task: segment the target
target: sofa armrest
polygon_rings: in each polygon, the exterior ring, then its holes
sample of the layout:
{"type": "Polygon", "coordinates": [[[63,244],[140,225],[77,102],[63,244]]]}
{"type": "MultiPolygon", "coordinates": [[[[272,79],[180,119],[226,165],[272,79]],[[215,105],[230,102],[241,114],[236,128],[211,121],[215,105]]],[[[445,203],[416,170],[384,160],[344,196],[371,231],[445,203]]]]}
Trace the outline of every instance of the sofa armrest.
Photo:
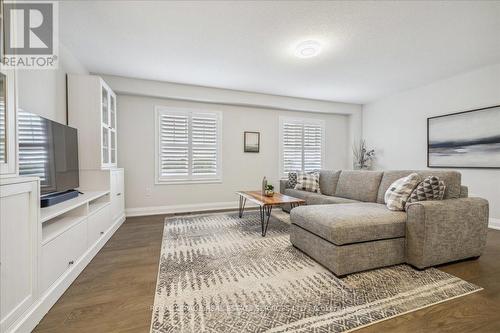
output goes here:
{"type": "Polygon", "coordinates": [[[280,193],[284,194],[285,191],[288,187],[288,179],[280,179],[280,193]]]}
{"type": "Polygon", "coordinates": [[[425,201],[412,203],[407,206],[407,216],[406,239],[407,262],[418,268],[422,268],[481,255],[486,244],[489,209],[488,201],[480,198],[461,198],[436,201],[425,201]]]}
{"type": "Polygon", "coordinates": [[[468,187],[463,185],[461,185],[460,196],[460,198],[467,198],[468,196],[468,187]]]}

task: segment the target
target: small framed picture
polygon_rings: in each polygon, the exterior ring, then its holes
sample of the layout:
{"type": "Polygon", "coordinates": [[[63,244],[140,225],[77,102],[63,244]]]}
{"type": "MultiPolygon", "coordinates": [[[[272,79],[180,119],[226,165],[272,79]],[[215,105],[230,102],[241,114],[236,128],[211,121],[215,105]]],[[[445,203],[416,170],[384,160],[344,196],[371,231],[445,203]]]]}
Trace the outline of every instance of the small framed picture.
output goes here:
{"type": "Polygon", "coordinates": [[[253,132],[245,131],[244,134],[244,152],[257,153],[259,153],[260,145],[260,132],[253,132]]]}

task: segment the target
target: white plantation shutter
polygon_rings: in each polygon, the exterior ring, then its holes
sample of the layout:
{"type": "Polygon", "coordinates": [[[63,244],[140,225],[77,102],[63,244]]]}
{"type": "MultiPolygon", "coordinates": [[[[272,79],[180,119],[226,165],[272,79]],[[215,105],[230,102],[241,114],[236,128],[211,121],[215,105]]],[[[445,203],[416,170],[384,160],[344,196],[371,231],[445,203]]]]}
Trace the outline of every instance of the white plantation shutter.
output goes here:
{"type": "Polygon", "coordinates": [[[0,164],[5,163],[7,159],[6,153],[6,126],[7,126],[5,114],[5,106],[3,102],[4,101],[0,101],[0,164]]]}
{"type": "Polygon", "coordinates": [[[292,171],[309,171],[322,169],[324,145],[324,121],[312,119],[288,118],[280,118],[281,161],[281,167],[282,175],[286,175],[292,171]]]}
{"type": "Polygon", "coordinates": [[[188,114],[179,114],[160,114],[159,117],[159,162],[160,164],[159,169],[161,178],[186,178],[189,174],[189,123],[189,118],[188,114]]]}
{"type": "Polygon", "coordinates": [[[157,112],[158,135],[157,142],[158,161],[157,166],[157,180],[159,183],[220,180],[220,128],[221,114],[217,112],[204,112],[180,110],[175,110],[158,107],[157,112]]]}
{"type": "Polygon", "coordinates": [[[18,137],[20,149],[19,152],[19,168],[22,175],[38,176],[40,179],[41,187],[51,187],[53,175],[49,169],[49,142],[46,140],[51,139],[48,134],[47,123],[40,117],[34,114],[19,109],[17,117],[18,121],[18,137]]]}
{"type": "Polygon", "coordinates": [[[282,150],[283,154],[283,160],[284,172],[287,173],[296,170],[302,170],[303,166],[303,162],[302,155],[303,151],[302,146],[303,142],[303,126],[300,124],[292,122],[285,122],[283,125],[283,134],[282,138],[283,142],[283,146],[282,150]]]}
{"type": "Polygon", "coordinates": [[[217,114],[211,113],[194,113],[191,118],[192,140],[192,159],[191,164],[193,176],[201,176],[205,177],[210,176],[217,176],[218,164],[218,143],[217,139],[218,133],[218,119],[217,114]]]}
{"type": "Polygon", "coordinates": [[[303,171],[311,171],[321,169],[322,165],[322,155],[323,129],[320,124],[303,124],[303,131],[304,135],[303,144],[304,157],[303,160],[303,171]]]}

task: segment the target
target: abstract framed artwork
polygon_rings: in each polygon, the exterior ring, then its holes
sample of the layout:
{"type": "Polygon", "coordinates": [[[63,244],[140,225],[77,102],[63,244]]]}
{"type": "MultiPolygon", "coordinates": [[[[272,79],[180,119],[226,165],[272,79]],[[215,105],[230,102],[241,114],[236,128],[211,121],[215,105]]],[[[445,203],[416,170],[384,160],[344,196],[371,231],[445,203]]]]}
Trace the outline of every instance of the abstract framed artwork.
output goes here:
{"type": "Polygon", "coordinates": [[[427,165],[431,168],[479,168],[500,169],[500,105],[490,107],[427,118],[427,165]]]}
{"type": "Polygon", "coordinates": [[[244,134],[244,152],[257,153],[259,153],[260,147],[260,132],[255,132],[245,131],[244,134]]]}

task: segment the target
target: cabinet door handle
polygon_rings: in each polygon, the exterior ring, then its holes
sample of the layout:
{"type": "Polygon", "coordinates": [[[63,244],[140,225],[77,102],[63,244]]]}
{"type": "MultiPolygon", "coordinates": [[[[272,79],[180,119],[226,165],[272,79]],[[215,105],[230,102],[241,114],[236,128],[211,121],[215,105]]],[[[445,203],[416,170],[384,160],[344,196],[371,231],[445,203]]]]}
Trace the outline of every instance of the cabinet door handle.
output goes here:
{"type": "Polygon", "coordinates": [[[74,260],[70,260],[72,261],[68,261],[70,262],[67,264],[72,265],[74,264],[74,260]]]}
{"type": "Polygon", "coordinates": [[[121,196],[121,193],[118,193],[115,195],[120,196],[121,196]]]}
{"type": "Polygon", "coordinates": [[[100,234],[103,235],[104,233],[104,231],[101,231],[100,234]]]}

